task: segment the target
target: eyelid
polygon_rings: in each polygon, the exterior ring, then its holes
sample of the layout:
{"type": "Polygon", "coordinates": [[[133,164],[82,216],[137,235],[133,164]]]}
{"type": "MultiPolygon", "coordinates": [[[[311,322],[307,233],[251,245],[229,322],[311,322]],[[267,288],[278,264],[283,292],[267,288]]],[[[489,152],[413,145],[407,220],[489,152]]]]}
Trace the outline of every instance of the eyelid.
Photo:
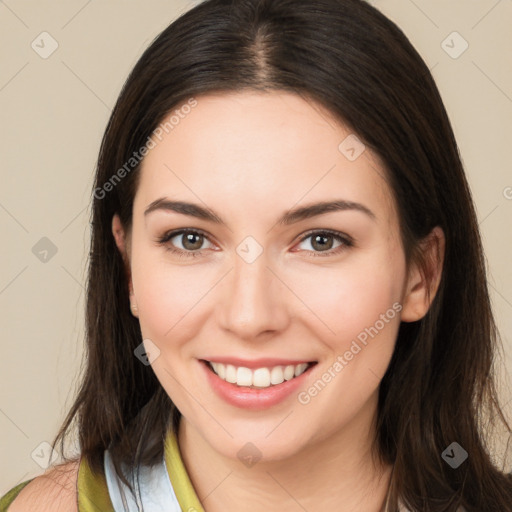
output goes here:
{"type": "Polygon", "coordinates": [[[307,231],[301,235],[299,241],[303,241],[305,239],[314,234],[327,234],[335,236],[344,239],[348,242],[352,242],[354,241],[352,237],[345,233],[335,230],[325,228],[323,229],[319,228],[315,228],[307,231]]]}
{"type": "MultiPolygon", "coordinates": [[[[210,235],[204,231],[198,228],[178,228],[180,229],[171,230],[165,233],[161,236],[156,238],[157,243],[161,244],[165,244],[175,237],[180,235],[192,233],[193,234],[197,234],[202,236],[206,239],[213,244],[212,240],[210,235]]],[[[194,251],[184,251],[176,247],[176,252],[186,252],[190,254],[198,254],[204,250],[194,251]]]]}

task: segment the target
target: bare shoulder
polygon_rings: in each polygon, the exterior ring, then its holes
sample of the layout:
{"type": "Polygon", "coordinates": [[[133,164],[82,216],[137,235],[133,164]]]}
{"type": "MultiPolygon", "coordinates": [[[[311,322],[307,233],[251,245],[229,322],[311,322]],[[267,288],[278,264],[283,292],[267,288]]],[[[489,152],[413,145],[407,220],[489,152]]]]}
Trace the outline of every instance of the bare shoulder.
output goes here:
{"type": "Polygon", "coordinates": [[[40,512],[77,512],[77,496],[76,485],[78,474],[79,464],[79,460],[76,460],[58,465],[48,469],[44,474],[35,478],[30,483],[26,485],[10,506],[8,512],[25,512],[28,510],[37,510],[40,512]]]}

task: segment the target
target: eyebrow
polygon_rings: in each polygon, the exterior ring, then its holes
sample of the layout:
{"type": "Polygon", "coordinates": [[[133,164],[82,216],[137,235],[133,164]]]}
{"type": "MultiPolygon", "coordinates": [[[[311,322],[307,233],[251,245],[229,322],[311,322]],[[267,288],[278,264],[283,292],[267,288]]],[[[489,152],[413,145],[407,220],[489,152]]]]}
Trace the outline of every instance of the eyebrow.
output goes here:
{"type": "MultiPolygon", "coordinates": [[[[277,224],[284,225],[289,225],[309,218],[328,213],[338,211],[358,211],[364,213],[373,220],[377,220],[375,214],[368,208],[360,203],[343,200],[334,200],[315,203],[293,209],[286,212],[278,219],[277,224]]],[[[158,210],[171,211],[177,213],[194,217],[222,225],[226,225],[226,222],[217,214],[212,210],[193,203],[182,201],[176,201],[163,197],[154,201],[148,206],[144,212],[144,216],[158,210]]]]}

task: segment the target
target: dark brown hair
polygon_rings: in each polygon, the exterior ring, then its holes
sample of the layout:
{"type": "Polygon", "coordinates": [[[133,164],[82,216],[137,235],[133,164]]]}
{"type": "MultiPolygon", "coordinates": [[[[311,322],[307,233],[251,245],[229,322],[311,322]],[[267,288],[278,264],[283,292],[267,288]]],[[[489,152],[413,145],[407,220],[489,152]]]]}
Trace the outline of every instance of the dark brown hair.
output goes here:
{"type": "Polygon", "coordinates": [[[132,352],[142,341],[138,320],[131,315],[125,266],[111,232],[112,215],[118,212],[125,229],[130,229],[134,195],[137,188],[139,165],[106,191],[105,185],[145,142],[165,115],[190,98],[207,93],[249,90],[279,90],[292,92],[319,103],[347,126],[382,159],[399,213],[402,240],[408,263],[415,257],[419,243],[436,226],[442,227],[447,241],[441,283],[428,314],[420,321],[401,324],[393,357],[380,386],[375,447],[383,461],[394,464],[391,488],[391,507],[395,511],[398,498],[413,511],[448,511],[463,505],[468,511],[512,511],[512,478],[493,466],[486,430],[499,418],[511,433],[498,402],[493,369],[499,343],[489,299],[484,258],[475,211],[450,122],[429,69],[400,29],[371,5],[361,0],[207,0],[181,16],[159,35],[141,57],[123,87],[104,134],[97,166],[92,215],[92,234],[87,291],[87,361],[78,395],[53,444],[66,439],[76,421],[82,454],[97,472],[103,472],[103,450],[110,448],[116,464],[153,464],[162,457],[165,430],[177,427],[180,415],[159,383],[150,366],[142,365],[132,352]],[[470,454],[467,460],[454,470],[440,456],[454,440],[470,454]]]}

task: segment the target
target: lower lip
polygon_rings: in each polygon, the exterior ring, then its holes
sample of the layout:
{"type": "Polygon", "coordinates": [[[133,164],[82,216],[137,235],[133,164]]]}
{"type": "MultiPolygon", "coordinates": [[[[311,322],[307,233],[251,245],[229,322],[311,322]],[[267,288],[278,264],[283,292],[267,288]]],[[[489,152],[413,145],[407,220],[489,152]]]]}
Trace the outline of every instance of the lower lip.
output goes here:
{"type": "Polygon", "coordinates": [[[243,387],[225,381],[218,376],[209,368],[209,364],[201,360],[200,363],[206,373],[206,376],[212,388],[223,400],[232,405],[241,408],[253,410],[260,410],[267,409],[282,402],[303,385],[305,380],[310,373],[311,367],[309,368],[301,375],[283,383],[260,389],[243,387]]]}

